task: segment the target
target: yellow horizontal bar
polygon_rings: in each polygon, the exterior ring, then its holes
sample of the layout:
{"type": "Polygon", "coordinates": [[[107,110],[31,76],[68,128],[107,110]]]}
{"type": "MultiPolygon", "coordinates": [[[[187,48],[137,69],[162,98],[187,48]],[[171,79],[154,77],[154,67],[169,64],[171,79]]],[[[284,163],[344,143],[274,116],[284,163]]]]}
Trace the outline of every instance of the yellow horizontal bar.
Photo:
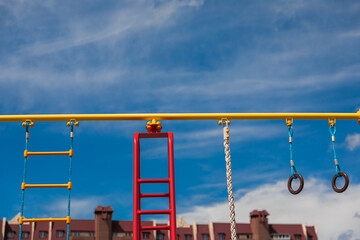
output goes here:
{"type": "Polygon", "coordinates": [[[68,217],[64,218],[32,218],[28,219],[21,217],[20,216],[19,223],[20,224],[27,222],[63,222],[70,223],[71,219],[69,215],[68,217]]]}
{"type": "Polygon", "coordinates": [[[24,189],[29,188],[66,188],[70,189],[72,188],[72,184],[73,183],[69,182],[66,184],[29,184],[23,183],[21,188],[24,190],[24,189]]]}
{"type": "Polygon", "coordinates": [[[68,151],[56,152],[30,152],[27,150],[24,151],[24,157],[32,156],[37,155],[66,155],[73,156],[73,151],[72,149],[68,151]]]}
{"type": "Polygon", "coordinates": [[[160,113],[138,114],[54,114],[20,115],[4,115],[0,116],[0,122],[7,122],[38,121],[68,121],[76,119],[76,121],[114,121],[137,120],[150,120],[154,119],[159,120],[218,120],[224,118],[231,120],[251,120],[270,119],[268,120],[277,119],[284,119],[288,118],[297,119],[354,119],[360,119],[360,110],[356,113],[160,113]]]}

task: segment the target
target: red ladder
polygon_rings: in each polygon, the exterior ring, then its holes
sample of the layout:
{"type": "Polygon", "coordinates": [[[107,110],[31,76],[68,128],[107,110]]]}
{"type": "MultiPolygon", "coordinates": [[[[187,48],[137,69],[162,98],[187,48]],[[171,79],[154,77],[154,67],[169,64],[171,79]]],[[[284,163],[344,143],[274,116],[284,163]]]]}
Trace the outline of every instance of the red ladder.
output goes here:
{"type": "Polygon", "coordinates": [[[141,240],[141,230],[170,230],[170,240],[176,240],[176,216],[175,195],[174,172],[174,159],[173,136],[173,132],[161,133],[140,133],[136,132],[134,135],[134,186],[133,231],[133,240],[141,240]],[[168,156],[169,178],[163,179],[140,179],[140,138],[168,138],[168,156]],[[165,197],[169,198],[169,210],[141,210],[141,198],[156,198],[158,197],[165,197]],[[157,215],[160,214],[169,214],[169,225],[163,226],[141,226],[141,215],[157,215]],[[147,194],[141,193],[141,184],[145,184],[148,183],[169,183],[169,193],[149,193],[147,194]]]}

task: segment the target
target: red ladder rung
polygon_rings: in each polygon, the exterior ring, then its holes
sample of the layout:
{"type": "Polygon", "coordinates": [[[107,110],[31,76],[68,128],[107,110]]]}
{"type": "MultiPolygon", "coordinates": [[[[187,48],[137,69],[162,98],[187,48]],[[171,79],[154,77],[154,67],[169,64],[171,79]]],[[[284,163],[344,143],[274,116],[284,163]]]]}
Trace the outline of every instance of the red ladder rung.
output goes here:
{"type": "Polygon", "coordinates": [[[169,214],[172,212],[169,210],[140,210],[139,209],[138,214],[143,215],[150,215],[165,214],[169,214]]]}
{"type": "Polygon", "coordinates": [[[138,182],[141,183],[169,183],[170,181],[170,179],[138,179],[138,182]]]}
{"type": "Polygon", "coordinates": [[[164,225],[166,226],[141,226],[141,228],[140,226],[141,230],[170,230],[170,226],[168,225],[164,225]]]}
{"type": "Polygon", "coordinates": [[[140,194],[140,198],[147,198],[162,197],[170,197],[170,194],[168,193],[155,193],[151,194],[140,194]]]}

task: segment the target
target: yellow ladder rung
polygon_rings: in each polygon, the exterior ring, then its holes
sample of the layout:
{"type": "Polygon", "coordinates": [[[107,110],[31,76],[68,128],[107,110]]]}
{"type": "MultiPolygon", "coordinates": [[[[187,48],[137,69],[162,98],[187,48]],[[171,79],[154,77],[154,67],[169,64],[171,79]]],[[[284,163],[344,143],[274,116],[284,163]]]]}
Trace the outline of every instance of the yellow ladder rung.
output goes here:
{"type": "Polygon", "coordinates": [[[21,186],[21,189],[24,190],[27,188],[68,188],[69,190],[72,189],[72,182],[68,182],[67,184],[27,184],[23,182],[21,186]]]}
{"type": "Polygon", "coordinates": [[[24,151],[24,157],[39,155],[69,155],[71,158],[73,155],[73,149],[71,149],[68,151],[52,152],[30,152],[27,150],[24,151]]]}
{"type": "Polygon", "coordinates": [[[33,218],[27,219],[23,217],[20,217],[19,220],[19,224],[22,224],[26,222],[64,222],[69,223],[71,222],[71,218],[72,217],[68,216],[65,218],[33,218]]]}

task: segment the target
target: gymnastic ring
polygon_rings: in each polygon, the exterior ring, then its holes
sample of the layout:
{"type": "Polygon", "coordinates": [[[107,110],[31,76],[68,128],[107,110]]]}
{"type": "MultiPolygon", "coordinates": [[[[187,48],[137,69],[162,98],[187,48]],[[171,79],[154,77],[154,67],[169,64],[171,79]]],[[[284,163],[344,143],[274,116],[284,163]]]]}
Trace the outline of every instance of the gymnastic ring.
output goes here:
{"type": "Polygon", "coordinates": [[[303,178],[300,174],[296,173],[293,175],[291,175],[288,181],[288,188],[289,192],[293,194],[297,194],[301,192],[304,186],[304,182],[303,178]],[[292,183],[293,179],[295,179],[298,178],[300,182],[300,185],[298,189],[296,190],[295,191],[292,187],[292,183]]]}
{"type": "Polygon", "coordinates": [[[335,192],[340,193],[344,192],[347,188],[349,184],[349,179],[346,173],[342,172],[338,172],[338,174],[335,174],[332,180],[332,187],[335,192]],[[345,182],[343,187],[339,189],[336,185],[336,181],[338,177],[343,177],[345,178],[345,182]]]}

